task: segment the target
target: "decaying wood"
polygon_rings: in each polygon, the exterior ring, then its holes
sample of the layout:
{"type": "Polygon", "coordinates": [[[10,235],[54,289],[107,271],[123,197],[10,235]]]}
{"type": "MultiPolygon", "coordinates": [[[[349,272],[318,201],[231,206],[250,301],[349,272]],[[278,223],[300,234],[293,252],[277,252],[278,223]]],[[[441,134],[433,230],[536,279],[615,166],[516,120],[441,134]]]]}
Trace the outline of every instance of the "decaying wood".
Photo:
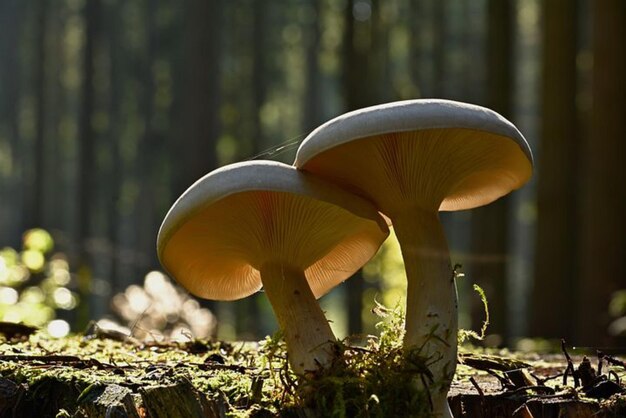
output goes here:
{"type": "Polygon", "coordinates": [[[449,400],[454,417],[502,418],[506,417],[523,418],[559,418],[563,417],[584,418],[602,418],[626,416],[626,410],[617,397],[612,397],[624,392],[624,388],[615,381],[609,380],[608,376],[597,373],[586,356],[575,360],[569,355],[563,340],[562,351],[565,360],[563,366],[564,372],[552,377],[540,377],[530,371],[532,365],[524,363],[512,363],[469,353],[463,356],[462,364],[471,365],[475,370],[489,373],[480,379],[471,376],[469,380],[475,390],[473,394],[461,385],[453,386],[452,395],[449,400]],[[563,387],[546,386],[546,382],[559,375],[563,376],[563,387]],[[568,375],[574,379],[574,387],[566,386],[568,375]],[[614,408],[605,404],[613,399],[614,408]],[[524,366],[518,369],[512,369],[513,365],[524,366]]]}
{"type": "Polygon", "coordinates": [[[24,387],[15,383],[8,379],[0,377],[0,416],[10,416],[14,415],[15,406],[18,404],[25,391],[24,387]]]}
{"type": "Polygon", "coordinates": [[[529,400],[527,396],[508,397],[500,395],[487,395],[482,397],[478,395],[457,395],[448,399],[455,418],[466,417],[478,418],[482,417],[487,418],[557,418],[561,417],[584,418],[599,418],[613,416],[599,412],[599,406],[598,402],[558,398],[554,399],[540,397],[529,400]]]}
{"type": "Polygon", "coordinates": [[[210,400],[203,394],[197,391],[188,380],[182,380],[179,382],[171,384],[150,386],[140,389],[140,391],[144,406],[149,417],[154,418],[164,418],[177,416],[193,418],[221,418],[225,417],[225,411],[220,401],[210,400]]]}
{"type": "Polygon", "coordinates": [[[90,418],[140,418],[132,396],[132,392],[128,389],[115,384],[110,385],[93,385],[86,389],[81,395],[78,400],[80,414],[90,418]]]}

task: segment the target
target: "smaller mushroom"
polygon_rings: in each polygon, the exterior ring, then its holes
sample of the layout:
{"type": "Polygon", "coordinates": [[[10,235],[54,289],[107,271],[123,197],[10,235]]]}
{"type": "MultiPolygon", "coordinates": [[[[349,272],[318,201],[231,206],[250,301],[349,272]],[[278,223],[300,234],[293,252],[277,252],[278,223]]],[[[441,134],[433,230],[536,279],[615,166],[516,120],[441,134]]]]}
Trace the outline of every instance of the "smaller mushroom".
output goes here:
{"type": "Polygon", "coordinates": [[[350,276],[373,256],[388,234],[387,225],[370,203],[337,187],[281,163],[266,161],[252,161],[225,166],[206,175],[190,187],[174,204],[163,221],[157,240],[158,257],[166,270],[188,290],[199,297],[217,300],[233,300],[243,298],[258,291],[262,286],[272,306],[285,338],[290,362],[294,371],[300,375],[331,363],[333,356],[331,341],[336,340],[316,299],[350,276]]]}

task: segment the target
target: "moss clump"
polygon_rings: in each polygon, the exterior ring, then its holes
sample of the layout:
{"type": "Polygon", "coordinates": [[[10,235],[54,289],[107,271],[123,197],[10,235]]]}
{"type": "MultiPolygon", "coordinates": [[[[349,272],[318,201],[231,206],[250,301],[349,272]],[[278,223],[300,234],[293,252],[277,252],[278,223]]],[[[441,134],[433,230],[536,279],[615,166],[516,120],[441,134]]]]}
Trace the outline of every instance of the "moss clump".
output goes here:
{"type": "Polygon", "coordinates": [[[426,384],[420,387],[428,387],[430,377],[427,365],[428,360],[420,356],[418,351],[408,352],[402,348],[403,332],[403,312],[398,308],[391,310],[379,305],[374,310],[382,319],[377,326],[380,331],[380,337],[368,336],[363,346],[352,346],[345,341],[335,344],[338,354],[332,366],[322,371],[308,375],[299,380],[297,390],[293,376],[283,376],[282,380],[287,382],[292,389],[290,393],[292,405],[311,409],[316,415],[341,418],[346,417],[379,417],[400,416],[427,417],[431,416],[428,390],[418,389],[418,380],[426,384]]]}

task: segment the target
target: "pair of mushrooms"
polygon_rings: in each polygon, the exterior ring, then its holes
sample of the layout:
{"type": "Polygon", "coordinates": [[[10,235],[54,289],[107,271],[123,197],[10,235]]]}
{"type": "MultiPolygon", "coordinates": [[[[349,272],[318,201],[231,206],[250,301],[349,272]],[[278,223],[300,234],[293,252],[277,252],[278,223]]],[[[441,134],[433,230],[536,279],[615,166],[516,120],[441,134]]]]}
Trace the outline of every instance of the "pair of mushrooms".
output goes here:
{"type": "Polygon", "coordinates": [[[437,212],[467,209],[488,204],[524,184],[532,173],[532,154],[526,141],[514,125],[490,109],[446,100],[414,100],[385,104],[347,113],[320,126],[302,142],[293,167],[274,162],[260,161],[233,164],[214,171],[197,181],[178,199],[167,214],[158,235],[158,255],[164,267],[193,294],[207,299],[232,300],[249,296],[263,287],[272,305],[287,344],[290,362],[297,375],[331,364],[333,355],[331,342],[336,340],[316,300],[365,264],[371,258],[388,235],[387,223],[392,225],[400,242],[408,281],[404,346],[425,358],[434,381],[428,386],[435,415],[451,416],[445,399],[456,368],[457,326],[457,296],[446,239],[437,212]]]}

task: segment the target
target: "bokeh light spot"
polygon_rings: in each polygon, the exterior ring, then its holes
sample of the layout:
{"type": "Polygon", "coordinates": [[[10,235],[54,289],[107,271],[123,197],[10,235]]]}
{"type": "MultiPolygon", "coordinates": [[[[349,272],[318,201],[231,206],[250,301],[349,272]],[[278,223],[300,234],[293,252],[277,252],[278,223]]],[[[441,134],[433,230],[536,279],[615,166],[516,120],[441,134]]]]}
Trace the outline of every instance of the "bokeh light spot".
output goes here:
{"type": "Polygon", "coordinates": [[[22,252],[22,261],[27,268],[32,271],[37,272],[42,270],[45,263],[45,259],[43,253],[38,250],[26,250],[22,252]]]}
{"type": "Polygon", "coordinates": [[[48,324],[47,329],[48,332],[52,337],[59,338],[65,337],[69,333],[70,329],[69,323],[64,320],[56,319],[58,320],[53,320],[48,324]]]}
{"type": "Polygon", "coordinates": [[[12,305],[16,303],[17,303],[19,297],[18,293],[15,289],[7,287],[3,287],[1,288],[0,289],[0,303],[7,305],[12,305]]]}

